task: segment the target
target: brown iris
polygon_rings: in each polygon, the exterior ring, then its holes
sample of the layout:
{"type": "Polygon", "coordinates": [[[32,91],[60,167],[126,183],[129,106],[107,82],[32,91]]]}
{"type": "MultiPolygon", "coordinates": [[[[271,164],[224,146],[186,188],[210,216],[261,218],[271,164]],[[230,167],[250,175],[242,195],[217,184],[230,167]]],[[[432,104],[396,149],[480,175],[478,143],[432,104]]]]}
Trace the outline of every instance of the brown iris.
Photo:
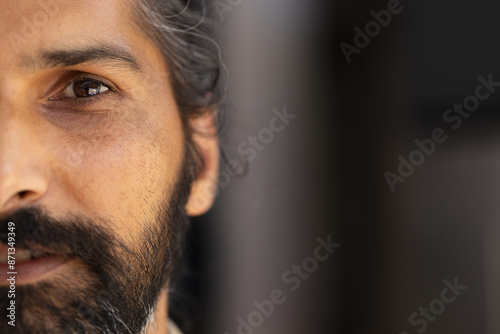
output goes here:
{"type": "Polygon", "coordinates": [[[73,87],[73,91],[76,97],[83,98],[87,97],[91,97],[99,94],[104,86],[103,85],[103,84],[97,81],[85,79],[86,80],[81,80],[74,82],[73,87]]]}

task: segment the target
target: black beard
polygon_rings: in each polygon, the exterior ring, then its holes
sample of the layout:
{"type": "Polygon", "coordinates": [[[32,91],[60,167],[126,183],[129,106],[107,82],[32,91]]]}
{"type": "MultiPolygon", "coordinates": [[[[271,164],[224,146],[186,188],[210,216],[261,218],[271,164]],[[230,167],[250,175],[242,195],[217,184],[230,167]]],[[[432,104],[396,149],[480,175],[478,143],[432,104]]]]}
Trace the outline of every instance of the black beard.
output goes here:
{"type": "Polygon", "coordinates": [[[8,296],[8,287],[4,286],[0,287],[0,333],[27,333],[32,334],[53,333],[142,333],[149,318],[153,313],[161,291],[171,277],[178,264],[184,233],[188,225],[186,216],[183,209],[190,191],[191,179],[188,166],[184,165],[174,191],[164,197],[171,198],[159,209],[156,221],[146,223],[140,235],[136,236],[133,246],[127,245],[118,239],[111,228],[112,222],[105,224],[98,224],[81,217],[72,217],[60,220],[52,218],[39,206],[20,210],[0,221],[0,242],[7,243],[7,222],[15,222],[16,247],[29,249],[31,245],[40,245],[54,253],[70,258],[73,264],[70,271],[58,273],[48,280],[17,286],[15,294],[16,316],[15,327],[8,324],[7,310],[11,300],[8,296]]]}

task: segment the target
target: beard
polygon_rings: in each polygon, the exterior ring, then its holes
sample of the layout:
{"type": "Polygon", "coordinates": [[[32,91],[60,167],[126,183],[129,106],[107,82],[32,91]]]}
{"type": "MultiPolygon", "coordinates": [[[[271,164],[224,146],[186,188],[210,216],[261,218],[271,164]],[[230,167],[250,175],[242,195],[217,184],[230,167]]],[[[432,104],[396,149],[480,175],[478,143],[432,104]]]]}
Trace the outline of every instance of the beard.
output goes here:
{"type": "Polygon", "coordinates": [[[97,223],[80,216],[70,216],[66,219],[54,219],[41,207],[33,207],[20,210],[0,221],[0,242],[7,244],[8,222],[15,222],[15,248],[29,249],[37,245],[71,261],[71,266],[52,275],[50,279],[17,286],[15,290],[15,327],[8,324],[8,309],[12,299],[8,297],[9,286],[0,286],[0,333],[134,333],[142,333],[157,304],[160,293],[174,273],[178,264],[188,221],[184,210],[193,180],[193,161],[188,157],[184,162],[174,189],[170,194],[164,194],[163,204],[157,210],[156,219],[142,223],[143,228],[140,234],[133,237],[133,245],[125,244],[110,227],[112,222],[97,223]]]}

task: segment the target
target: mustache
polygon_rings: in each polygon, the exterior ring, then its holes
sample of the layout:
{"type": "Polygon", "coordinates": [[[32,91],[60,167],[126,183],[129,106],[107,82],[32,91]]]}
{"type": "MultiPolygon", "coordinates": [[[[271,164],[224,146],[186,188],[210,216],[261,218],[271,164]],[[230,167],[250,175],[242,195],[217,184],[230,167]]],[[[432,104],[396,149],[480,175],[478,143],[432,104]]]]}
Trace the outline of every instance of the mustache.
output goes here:
{"type": "Polygon", "coordinates": [[[7,216],[0,219],[0,243],[5,245],[9,242],[8,232],[15,232],[15,247],[30,250],[42,250],[48,253],[74,258],[79,258],[89,265],[95,266],[95,259],[100,259],[99,263],[103,263],[103,257],[113,258],[116,249],[126,249],[116,238],[111,230],[88,219],[74,215],[64,219],[58,219],[51,217],[41,206],[21,209],[7,216]]]}
{"type": "MultiPolygon", "coordinates": [[[[143,287],[136,284],[137,270],[127,259],[131,259],[132,249],[119,242],[110,228],[109,222],[103,222],[104,226],[100,226],[91,220],[73,215],[63,219],[52,218],[43,207],[32,207],[19,210],[0,220],[0,243],[8,243],[9,222],[14,222],[15,247],[30,249],[43,249],[55,254],[69,257],[79,263],[76,274],[70,270],[63,278],[53,282],[40,281],[33,285],[21,285],[16,288],[18,322],[14,333],[63,333],[104,332],[104,328],[115,328],[117,333],[126,333],[125,328],[121,329],[120,324],[131,327],[135,320],[134,316],[139,313],[140,309],[132,309],[130,305],[143,296],[137,296],[127,290],[130,286],[134,290],[143,291],[143,287]],[[47,325],[41,315],[45,313],[53,320],[47,325]],[[26,314],[37,320],[35,325],[24,319],[26,314]],[[33,331],[34,325],[44,329],[40,331],[33,331]]],[[[4,311],[10,302],[7,298],[7,287],[0,287],[0,305],[4,311]]],[[[1,322],[0,333],[14,332],[12,328],[7,329],[7,323],[1,322]]],[[[145,321],[147,314],[140,320],[145,321]]],[[[144,299],[150,305],[152,301],[144,299]]],[[[140,333],[138,328],[134,333],[140,333]]]]}

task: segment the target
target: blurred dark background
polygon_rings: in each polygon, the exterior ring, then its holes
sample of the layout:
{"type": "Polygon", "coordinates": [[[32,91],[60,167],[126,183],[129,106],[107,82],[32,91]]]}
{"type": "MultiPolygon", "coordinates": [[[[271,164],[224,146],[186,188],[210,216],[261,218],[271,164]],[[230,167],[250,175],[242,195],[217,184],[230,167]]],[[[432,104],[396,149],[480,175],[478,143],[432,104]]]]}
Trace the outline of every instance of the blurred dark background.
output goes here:
{"type": "Polygon", "coordinates": [[[481,77],[500,83],[500,47],[494,37],[500,29],[499,3],[484,1],[386,1],[356,1],[254,0],[241,2],[225,19],[224,53],[230,73],[231,112],[229,129],[222,137],[222,145],[229,158],[242,159],[237,146],[269,125],[275,107],[298,116],[249,164],[248,174],[233,178],[221,192],[214,210],[193,224],[188,265],[193,278],[187,289],[194,293],[203,317],[187,316],[197,321],[193,333],[237,334],[238,317],[245,318],[255,310],[254,301],[267,299],[271,290],[279,288],[286,292],[287,300],[252,333],[412,334],[417,333],[500,333],[500,323],[496,314],[500,309],[500,209],[500,91],[493,92],[484,87],[479,91],[492,93],[458,124],[443,117],[460,115],[448,109],[473,99],[481,77]],[[283,282],[281,274],[311,255],[319,237],[329,236],[342,246],[292,293],[283,282]],[[414,140],[429,142],[435,129],[442,129],[447,141],[435,143],[431,154],[424,154],[409,176],[391,186],[387,182],[387,172],[397,175],[401,161],[420,156],[414,140]],[[365,32],[366,24],[375,20],[372,10],[379,14],[390,9],[398,11],[380,31],[372,31],[369,44],[351,54],[349,64],[340,45],[356,46],[356,27],[365,32]],[[464,287],[455,294],[449,286],[454,283],[464,287]]]}
{"type": "Polygon", "coordinates": [[[370,11],[387,10],[389,1],[338,1],[332,4],[335,54],[336,141],[338,145],[338,175],[340,194],[338,221],[344,246],[341,256],[338,308],[335,327],[337,333],[499,333],[499,275],[498,223],[500,135],[500,92],[492,93],[459,127],[443,119],[448,109],[474,95],[479,84],[478,75],[500,82],[500,48],[494,37],[500,29],[500,21],[496,18],[500,4],[486,1],[409,1],[401,1],[401,10],[359,54],[353,54],[349,65],[339,46],[343,41],[353,45],[356,25],[364,32],[366,23],[375,20],[370,11]],[[403,183],[397,183],[393,193],[383,175],[388,171],[398,174],[399,155],[407,159],[418,147],[413,141],[428,139],[435,128],[442,128],[448,139],[436,147],[403,183]],[[468,288],[450,304],[439,302],[446,279],[452,282],[456,279],[468,288]],[[413,312],[419,313],[413,320],[426,319],[418,324],[410,323],[413,312]],[[430,309],[428,319],[419,312],[421,307],[430,309]]]}

